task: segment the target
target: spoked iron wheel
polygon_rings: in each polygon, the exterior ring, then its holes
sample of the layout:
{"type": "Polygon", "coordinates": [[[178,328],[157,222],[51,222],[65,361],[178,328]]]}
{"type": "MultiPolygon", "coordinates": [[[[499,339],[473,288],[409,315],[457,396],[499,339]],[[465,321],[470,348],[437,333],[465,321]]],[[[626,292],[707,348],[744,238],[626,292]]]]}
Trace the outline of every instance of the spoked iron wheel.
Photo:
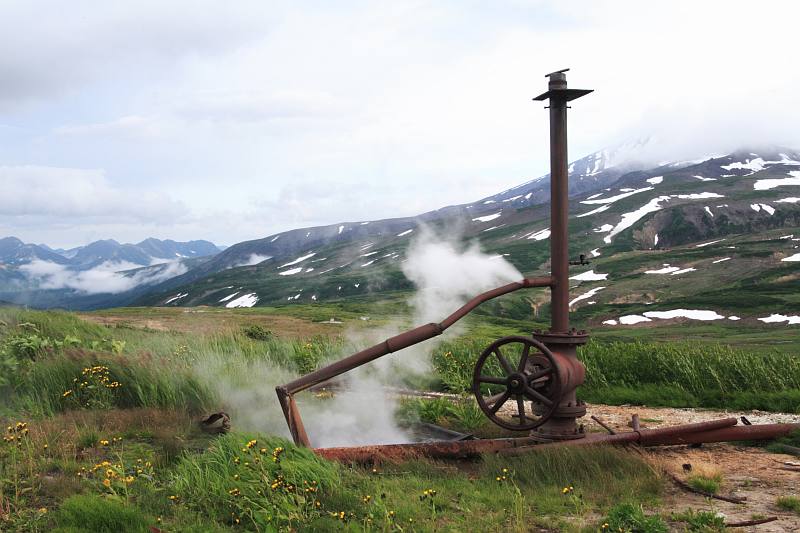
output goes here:
{"type": "Polygon", "coordinates": [[[511,336],[499,339],[487,347],[477,361],[474,372],[472,388],[479,406],[491,421],[505,429],[521,431],[531,430],[541,425],[551,417],[559,403],[561,383],[559,371],[552,353],[544,344],[532,338],[519,336],[511,336]],[[512,399],[515,403],[515,413],[510,420],[498,416],[500,409],[512,399]]]}

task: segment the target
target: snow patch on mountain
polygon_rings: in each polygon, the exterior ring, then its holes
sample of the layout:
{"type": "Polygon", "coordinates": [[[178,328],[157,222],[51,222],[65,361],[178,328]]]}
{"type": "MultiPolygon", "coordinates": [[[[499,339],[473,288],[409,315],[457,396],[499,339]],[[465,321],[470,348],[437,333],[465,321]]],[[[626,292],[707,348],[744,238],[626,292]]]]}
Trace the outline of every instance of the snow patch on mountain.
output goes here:
{"type": "Polygon", "coordinates": [[[595,273],[593,269],[573,276],[569,278],[578,281],[594,281],[607,280],[608,273],[595,273]]]}
{"type": "Polygon", "coordinates": [[[583,300],[591,298],[601,290],[605,289],[606,287],[603,286],[594,288],[570,301],[568,305],[571,307],[576,303],[583,300]]]}
{"type": "Polygon", "coordinates": [[[607,204],[588,212],[578,215],[577,214],[577,218],[585,217],[588,216],[602,212],[610,208],[612,204],[607,204]]]}
{"type": "Polygon", "coordinates": [[[487,222],[493,220],[494,220],[500,217],[502,213],[502,211],[496,213],[488,215],[477,217],[472,219],[473,222],[487,222]]]}
{"type": "Polygon", "coordinates": [[[177,295],[167,300],[166,300],[164,304],[167,305],[173,302],[183,298],[187,297],[189,293],[188,292],[186,293],[180,293],[177,295]]]}
{"type": "Polygon", "coordinates": [[[646,188],[634,189],[615,196],[605,198],[601,198],[590,200],[586,200],[579,202],[587,205],[600,204],[609,204],[613,203],[617,201],[642,192],[653,190],[653,187],[644,187],[646,188]]]}
{"type": "Polygon", "coordinates": [[[294,265],[302,262],[316,255],[316,252],[312,252],[308,254],[300,257],[290,262],[284,264],[278,267],[280,269],[285,267],[294,265]]]}
{"type": "Polygon", "coordinates": [[[783,186],[800,186],[800,171],[791,171],[787,173],[791,176],[787,178],[765,179],[757,180],[754,184],[754,190],[767,190],[783,186]]]}
{"type": "Polygon", "coordinates": [[[237,298],[233,300],[226,304],[225,308],[238,308],[253,307],[259,300],[259,296],[255,293],[248,293],[237,298]]]}
{"type": "Polygon", "coordinates": [[[524,238],[528,239],[532,239],[538,241],[544,240],[550,237],[551,233],[550,228],[545,228],[547,229],[540,230],[536,232],[526,235],[524,238]]]}
{"type": "Polygon", "coordinates": [[[790,316],[781,314],[771,314],[770,316],[762,318],[758,318],[759,321],[766,323],[780,323],[785,322],[789,325],[796,324],[800,324],[800,316],[794,315],[790,316]]]}

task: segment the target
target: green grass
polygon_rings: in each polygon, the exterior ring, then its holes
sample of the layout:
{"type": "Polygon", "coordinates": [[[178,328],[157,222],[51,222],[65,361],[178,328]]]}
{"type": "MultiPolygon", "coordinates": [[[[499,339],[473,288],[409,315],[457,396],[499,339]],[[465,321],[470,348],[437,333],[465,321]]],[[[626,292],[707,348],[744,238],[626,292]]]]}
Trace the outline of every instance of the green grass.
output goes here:
{"type": "Polygon", "coordinates": [[[642,507],[631,503],[624,503],[615,506],[610,510],[600,529],[605,529],[611,531],[623,531],[635,533],[666,533],[668,529],[667,525],[661,517],[657,515],[646,515],[642,507]]]}
{"type": "Polygon", "coordinates": [[[800,514],[800,498],[793,496],[781,496],[776,501],[776,506],[783,510],[790,511],[795,513],[800,514]]]}
{"type": "Polygon", "coordinates": [[[727,530],[724,524],[724,517],[717,513],[712,511],[707,511],[688,509],[686,511],[678,513],[674,513],[669,517],[673,521],[683,523],[689,532],[706,533],[710,533],[723,532],[727,530]]]}
{"type": "Polygon", "coordinates": [[[800,359],[792,355],[776,351],[761,353],[719,345],[700,345],[693,343],[676,343],[620,342],[602,343],[593,341],[580,350],[580,357],[587,369],[586,385],[581,388],[582,397],[592,401],[610,403],[628,403],[675,407],[696,406],[795,412],[800,408],[800,359]]]}
{"type": "Polygon", "coordinates": [[[721,475],[715,475],[711,476],[703,475],[692,475],[687,480],[687,484],[693,488],[710,494],[717,494],[721,487],[722,479],[721,475]]]}
{"type": "MultiPolygon", "coordinates": [[[[122,520],[132,532],[142,524],[177,531],[268,530],[273,527],[316,530],[525,531],[537,526],[571,530],[596,530],[598,516],[633,531],[656,531],[664,521],[655,514],[663,484],[658,473],[624,450],[605,448],[546,449],[521,457],[488,456],[467,465],[423,461],[366,468],[329,463],[270,434],[246,431],[285,427],[274,398],[274,386],[355,351],[365,344],[348,342],[338,333],[287,337],[268,326],[264,318],[283,312],[276,308],[183,317],[171,310],[124,309],[114,316],[127,317],[117,328],[91,324],[70,313],[0,309],[0,353],[8,363],[0,410],[4,422],[28,420],[32,431],[19,446],[0,443],[0,493],[9,506],[12,529],[37,531],[108,527],[103,520],[122,520]],[[84,379],[85,367],[107,366],[108,379],[122,385],[112,390],[98,389],[90,408],[62,397],[84,379]],[[198,411],[228,408],[238,432],[220,438],[199,434],[191,422],[198,411]],[[77,476],[105,460],[133,479],[129,485],[115,481],[107,489],[100,474],[77,476]],[[202,327],[161,331],[139,327],[155,316],[172,320],[203,320],[202,327]],[[207,328],[222,316],[226,327],[207,328]],[[139,475],[139,461],[153,463],[139,475]],[[123,441],[102,445],[117,436],[123,441]]],[[[800,404],[800,365],[789,355],[770,348],[733,348],[708,342],[644,342],[640,330],[615,330],[616,339],[595,340],[580,351],[587,368],[587,383],[578,391],[585,400],[646,405],[711,406],[797,411],[800,404]]],[[[404,376],[406,385],[460,393],[461,400],[410,400],[403,402],[398,417],[405,422],[427,421],[482,436],[506,436],[484,418],[469,394],[475,359],[499,335],[524,334],[529,323],[509,316],[522,316],[525,300],[501,301],[502,316],[479,315],[466,324],[465,334],[441,342],[432,354],[433,371],[420,377],[404,376]]],[[[300,319],[327,317],[334,307],[313,310],[299,305],[291,310],[300,319]]],[[[369,325],[390,323],[388,309],[369,325]]],[[[326,400],[305,396],[300,403],[326,400]]]]}
{"type": "Polygon", "coordinates": [[[56,532],[117,533],[144,533],[149,531],[148,524],[152,523],[141,510],[133,506],[127,506],[116,500],[95,495],[77,495],[68,498],[62,503],[56,516],[56,532]]]}

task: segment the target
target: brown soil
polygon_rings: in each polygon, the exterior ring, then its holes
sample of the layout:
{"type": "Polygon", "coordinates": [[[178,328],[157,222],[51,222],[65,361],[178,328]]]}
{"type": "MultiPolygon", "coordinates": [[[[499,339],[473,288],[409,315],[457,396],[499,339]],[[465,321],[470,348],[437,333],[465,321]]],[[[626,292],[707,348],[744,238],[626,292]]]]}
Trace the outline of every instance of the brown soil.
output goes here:
{"type": "Polygon", "coordinates": [[[121,327],[200,334],[234,330],[247,325],[258,324],[281,337],[300,338],[335,335],[342,333],[342,323],[321,323],[299,318],[275,315],[241,314],[234,310],[226,311],[207,311],[201,308],[160,309],[141,316],[131,313],[97,312],[78,315],[84,320],[109,327],[121,327]]]}
{"type": "MultiPolygon", "coordinates": [[[[703,445],[698,448],[679,446],[645,448],[643,452],[648,459],[666,471],[684,480],[691,474],[720,474],[723,480],[720,495],[746,498],[746,503],[741,505],[707,498],[687,491],[668,481],[662,509],[680,512],[690,509],[718,512],[723,514],[727,523],[751,520],[754,516],[765,517],[778,516],[778,521],[739,530],[744,531],[775,532],[800,532],[800,515],[779,509],[775,502],[781,496],[798,496],[800,492],[800,471],[795,472],[781,469],[800,465],[800,458],[788,455],[771,453],[759,448],[720,443],[703,445]],[[691,465],[691,473],[685,472],[683,465],[691,465]]],[[[590,405],[585,422],[588,431],[606,431],[588,417],[594,415],[616,430],[623,431],[630,430],[629,423],[633,413],[639,414],[642,428],[654,428],[721,418],[746,416],[752,424],[769,423],[800,422],[800,415],[758,412],[727,412],[690,409],[679,409],[620,406],[590,405]]],[[[680,523],[675,526],[680,531],[680,523]]]]}

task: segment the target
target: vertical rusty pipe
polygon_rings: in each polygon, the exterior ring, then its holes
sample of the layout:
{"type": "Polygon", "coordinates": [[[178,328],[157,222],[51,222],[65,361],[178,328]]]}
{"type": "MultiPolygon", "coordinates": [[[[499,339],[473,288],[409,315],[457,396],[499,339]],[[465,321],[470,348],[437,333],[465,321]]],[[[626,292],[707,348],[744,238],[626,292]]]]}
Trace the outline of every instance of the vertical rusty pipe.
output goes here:
{"type": "Polygon", "coordinates": [[[566,333],[569,329],[568,303],[569,298],[568,215],[568,164],[567,141],[567,100],[556,91],[567,88],[566,77],[562,71],[550,75],[549,88],[553,92],[549,100],[550,112],[551,202],[551,274],[555,281],[552,291],[551,324],[551,333],[566,333]]]}

